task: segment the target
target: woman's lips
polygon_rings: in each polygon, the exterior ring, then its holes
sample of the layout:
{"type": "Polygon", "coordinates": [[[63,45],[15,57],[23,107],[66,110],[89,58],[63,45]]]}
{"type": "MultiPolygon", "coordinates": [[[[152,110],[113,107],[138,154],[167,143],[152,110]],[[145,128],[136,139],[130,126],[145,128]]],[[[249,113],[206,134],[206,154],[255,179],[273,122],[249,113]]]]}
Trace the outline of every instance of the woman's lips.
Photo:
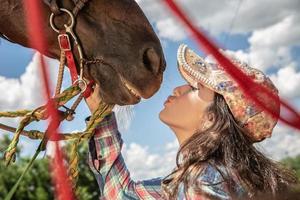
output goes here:
{"type": "Polygon", "coordinates": [[[170,102],[168,99],[164,102],[164,106],[165,105],[170,102]]]}

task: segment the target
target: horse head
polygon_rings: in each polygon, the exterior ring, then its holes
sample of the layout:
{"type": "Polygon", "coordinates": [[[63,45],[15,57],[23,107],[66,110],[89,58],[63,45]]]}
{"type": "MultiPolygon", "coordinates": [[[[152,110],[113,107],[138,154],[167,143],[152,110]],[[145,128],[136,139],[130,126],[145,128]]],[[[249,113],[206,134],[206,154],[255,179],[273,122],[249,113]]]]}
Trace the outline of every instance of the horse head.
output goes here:
{"type": "MultiPolygon", "coordinates": [[[[88,60],[99,59],[106,61],[101,63],[92,62],[84,71],[84,76],[96,81],[100,86],[100,95],[106,103],[112,103],[121,105],[134,104],[138,103],[141,98],[150,98],[160,87],[165,67],[165,60],[160,42],[149,22],[135,0],[91,0],[77,13],[74,31],[79,39],[84,53],[84,57],[88,60]]],[[[22,1],[14,1],[0,0],[1,5],[0,12],[0,32],[12,41],[20,44],[26,47],[30,47],[29,41],[29,37],[26,32],[26,23],[22,1]]],[[[47,5],[43,5],[43,9],[44,17],[46,38],[48,42],[48,47],[47,51],[42,53],[57,60],[60,56],[60,50],[57,39],[57,33],[52,30],[49,23],[49,18],[51,11],[47,5]]],[[[55,23],[56,27],[61,27],[68,22],[68,16],[64,14],[55,16],[55,23]]],[[[71,10],[74,8],[74,0],[63,0],[59,2],[59,7],[71,10]]]]}

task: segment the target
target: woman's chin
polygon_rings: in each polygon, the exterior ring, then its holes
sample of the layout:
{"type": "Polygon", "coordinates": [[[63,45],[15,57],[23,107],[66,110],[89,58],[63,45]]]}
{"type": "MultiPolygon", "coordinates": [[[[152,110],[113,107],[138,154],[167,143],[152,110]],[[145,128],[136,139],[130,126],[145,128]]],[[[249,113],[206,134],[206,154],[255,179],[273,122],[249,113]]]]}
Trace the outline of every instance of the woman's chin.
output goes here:
{"type": "Polygon", "coordinates": [[[159,119],[164,123],[168,125],[168,118],[165,108],[161,110],[159,114],[159,119]]]}
{"type": "Polygon", "coordinates": [[[159,114],[159,118],[163,123],[164,121],[164,109],[162,109],[159,114]]]}

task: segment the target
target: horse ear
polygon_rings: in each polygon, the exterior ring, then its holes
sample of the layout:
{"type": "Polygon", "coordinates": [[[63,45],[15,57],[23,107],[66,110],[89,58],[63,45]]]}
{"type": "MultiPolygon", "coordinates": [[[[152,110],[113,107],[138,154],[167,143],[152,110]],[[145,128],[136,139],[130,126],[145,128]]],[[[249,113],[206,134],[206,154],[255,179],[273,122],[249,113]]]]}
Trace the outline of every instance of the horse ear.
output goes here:
{"type": "Polygon", "coordinates": [[[82,9],[89,0],[73,0],[73,2],[75,5],[74,9],[73,7],[73,12],[74,16],[77,16],[78,12],[82,9]]]}

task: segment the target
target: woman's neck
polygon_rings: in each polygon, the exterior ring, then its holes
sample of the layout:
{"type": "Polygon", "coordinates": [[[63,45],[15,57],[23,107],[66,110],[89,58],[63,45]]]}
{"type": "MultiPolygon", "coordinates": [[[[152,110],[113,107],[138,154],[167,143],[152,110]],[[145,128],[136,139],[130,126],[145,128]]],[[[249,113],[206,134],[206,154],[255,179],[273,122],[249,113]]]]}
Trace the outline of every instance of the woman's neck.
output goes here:
{"type": "Polygon", "coordinates": [[[171,129],[174,133],[176,137],[180,147],[193,135],[192,131],[190,131],[183,129],[175,127],[172,127],[170,126],[171,129]]]}

